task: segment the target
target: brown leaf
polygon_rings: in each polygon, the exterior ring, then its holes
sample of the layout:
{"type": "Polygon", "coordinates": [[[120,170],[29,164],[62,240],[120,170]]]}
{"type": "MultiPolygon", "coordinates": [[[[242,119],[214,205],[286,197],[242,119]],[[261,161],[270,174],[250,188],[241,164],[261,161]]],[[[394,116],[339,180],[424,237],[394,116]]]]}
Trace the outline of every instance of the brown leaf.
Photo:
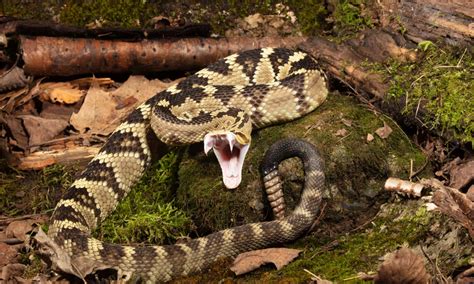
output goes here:
{"type": "Polygon", "coordinates": [[[471,185],[469,189],[467,190],[466,197],[472,201],[474,202],[474,185],[471,185]]]}
{"type": "Polygon", "coordinates": [[[263,265],[269,263],[273,263],[278,270],[285,266],[298,256],[301,251],[296,249],[278,248],[269,248],[267,249],[257,250],[243,253],[238,255],[230,269],[237,275],[244,274],[254,270],[263,265]]]}
{"type": "Polygon", "coordinates": [[[4,119],[13,137],[16,141],[16,146],[20,147],[22,149],[26,149],[28,146],[28,137],[20,119],[7,114],[4,118],[4,119]]]}
{"type": "Polygon", "coordinates": [[[466,161],[462,161],[456,164],[453,164],[449,170],[450,182],[449,186],[458,189],[460,189],[466,186],[470,183],[474,181],[474,158],[466,161]]]}
{"type": "Polygon", "coordinates": [[[115,98],[120,98],[117,100],[125,100],[131,98],[135,98],[136,100],[135,106],[141,103],[150,98],[159,92],[175,84],[181,80],[179,79],[174,81],[168,82],[164,82],[158,79],[150,80],[143,76],[130,76],[119,88],[112,93],[115,98]]]}
{"type": "Polygon", "coordinates": [[[67,121],[69,121],[71,116],[74,112],[79,110],[79,108],[75,105],[64,105],[56,104],[48,102],[44,102],[42,106],[42,110],[40,114],[41,118],[56,119],[61,119],[67,121]]]}
{"type": "Polygon", "coordinates": [[[57,83],[44,83],[39,86],[42,90],[40,97],[43,101],[49,101],[55,103],[72,104],[78,102],[85,94],[85,92],[81,90],[76,86],[73,85],[69,82],[61,82],[57,83]]]}
{"type": "Polygon", "coordinates": [[[472,238],[474,238],[474,202],[469,199],[466,195],[456,189],[448,187],[442,186],[436,190],[433,195],[433,202],[438,208],[442,212],[452,217],[453,218],[467,229],[472,238]]]}
{"type": "Polygon", "coordinates": [[[13,91],[2,95],[0,100],[2,101],[0,104],[0,110],[3,110],[8,113],[11,113],[17,105],[17,103],[23,95],[27,94],[29,89],[25,87],[25,88],[18,90],[13,91]]]}
{"type": "Polygon", "coordinates": [[[26,220],[20,220],[11,222],[7,227],[5,231],[6,231],[6,236],[9,238],[16,238],[20,240],[25,241],[28,233],[32,231],[33,227],[32,225],[34,221],[30,219],[26,220]]]}
{"type": "Polygon", "coordinates": [[[375,276],[374,283],[379,283],[394,284],[399,283],[424,284],[428,283],[430,276],[426,271],[423,257],[416,253],[412,249],[406,248],[401,248],[388,256],[386,260],[380,265],[377,276],[375,276]]]}
{"type": "Polygon", "coordinates": [[[335,134],[336,136],[343,137],[347,135],[348,133],[349,132],[345,129],[343,128],[338,130],[337,130],[335,134]]]}
{"type": "Polygon", "coordinates": [[[71,117],[71,124],[82,133],[89,131],[92,134],[108,135],[120,124],[121,120],[140,104],[166,88],[176,83],[177,81],[166,83],[159,80],[149,80],[143,76],[130,76],[128,80],[121,85],[118,89],[112,92],[108,92],[101,89],[94,82],[89,90],[82,106],[78,113],[74,113],[71,117]]]}
{"type": "Polygon", "coordinates": [[[78,112],[71,115],[70,121],[71,125],[81,133],[91,132],[89,134],[94,134],[109,135],[117,126],[110,123],[116,118],[116,112],[115,108],[116,104],[110,93],[101,89],[97,84],[93,83],[91,87],[88,91],[81,108],[78,112]]]}
{"type": "MultiPolygon", "coordinates": [[[[118,268],[111,265],[102,264],[95,260],[82,256],[71,258],[67,252],[57,245],[57,243],[47,236],[41,228],[38,228],[38,232],[33,238],[38,245],[38,253],[49,259],[52,264],[52,266],[61,271],[74,275],[83,280],[88,275],[100,270],[111,269],[118,270],[118,268]]],[[[127,275],[120,275],[120,272],[118,276],[121,279],[127,278],[127,275]]]]}
{"type": "Polygon", "coordinates": [[[369,142],[373,141],[374,140],[374,136],[372,134],[368,133],[367,136],[366,141],[369,142]]]}
{"type": "Polygon", "coordinates": [[[17,278],[22,276],[26,268],[27,267],[23,264],[18,263],[14,263],[12,264],[8,264],[6,265],[1,269],[0,280],[1,283],[18,283],[17,278]]]}
{"type": "Polygon", "coordinates": [[[389,126],[389,125],[384,122],[384,126],[375,130],[375,132],[377,135],[383,139],[387,139],[392,132],[392,130],[389,126]]]}
{"type": "Polygon", "coordinates": [[[14,246],[9,245],[2,242],[0,242],[0,267],[2,267],[10,263],[15,262],[18,253],[14,246]]]}
{"type": "Polygon", "coordinates": [[[66,120],[58,119],[49,119],[30,115],[26,115],[21,117],[24,125],[29,135],[29,145],[40,145],[55,138],[59,134],[68,126],[68,122],[66,120]]]}

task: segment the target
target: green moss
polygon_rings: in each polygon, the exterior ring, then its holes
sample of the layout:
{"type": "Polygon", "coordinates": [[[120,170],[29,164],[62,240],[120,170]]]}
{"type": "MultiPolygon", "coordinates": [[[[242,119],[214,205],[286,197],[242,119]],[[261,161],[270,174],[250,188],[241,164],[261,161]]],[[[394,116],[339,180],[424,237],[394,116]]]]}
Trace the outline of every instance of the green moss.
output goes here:
{"type": "Polygon", "coordinates": [[[104,222],[96,231],[94,234],[105,241],[120,243],[144,242],[160,244],[166,241],[174,241],[175,239],[184,235],[190,230],[192,223],[188,217],[180,210],[175,207],[172,202],[171,191],[174,184],[175,175],[177,168],[178,156],[176,152],[170,152],[151,168],[147,172],[126,198],[119,205],[116,209],[104,222]]]}
{"type": "Polygon", "coordinates": [[[55,11],[59,8],[57,1],[53,0],[37,1],[25,1],[9,0],[5,0],[1,2],[0,6],[3,15],[12,16],[24,19],[50,20],[54,15],[55,11]]]}
{"type": "Polygon", "coordinates": [[[214,33],[224,35],[225,30],[235,27],[235,18],[242,18],[256,13],[267,14],[277,14],[276,4],[288,5],[295,14],[301,26],[301,30],[306,34],[313,34],[324,26],[324,18],[328,15],[323,0],[309,0],[305,1],[289,0],[278,1],[272,0],[259,1],[253,0],[238,1],[234,0],[220,0],[210,3],[206,1],[181,1],[182,4],[178,1],[171,5],[165,1],[144,1],[123,0],[117,1],[109,0],[91,1],[93,0],[79,1],[66,0],[56,1],[33,1],[29,3],[20,3],[16,1],[2,1],[3,14],[23,18],[47,20],[54,18],[63,23],[81,27],[91,23],[97,22],[104,26],[135,27],[144,26],[152,17],[161,15],[171,17],[172,19],[183,18],[190,22],[211,24],[214,33]],[[187,4],[189,8],[183,9],[187,4]]]}
{"type": "Polygon", "coordinates": [[[158,15],[157,7],[156,4],[153,5],[147,1],[121,0],[117,1],[111,0],[103,0],[99,1],[88,0],[84,1],[65,1],[65,2],[60,11],[60,18],[62,22],[82,26],[96,20],[104,22],[107,26],[114,25],[124,27],[138,27],[154,16],[158,15]]]}
{"type": "Polygon", "coordinates": [[[335,10],[332,16],[334,19],[334,30],[340,35],[344,35],[346,36],[352,34],[365,28],[370,28],[374,26],[369,16],[363,16],[363,10],[365,5],[369,6],[371,5],[370,1],[360,0],[338,0],[336,4],[335,10]]]}
{"type": "Polygon", "coordinates": [[[302,269],[306,269],[326,279],[337,282],[341,282],[356,278],[358,272],[376,271],[379,264],[380,257],[402,246],[416,246],[420,240],[426,236],[431,221],[434,216],[426,211],[425,207],[418,207],[418,204],[411,203],[409,210],[399,206],[389,205],[389,213],[374,219],[367,229],[362,232],[348,234],[332,240],[322,240],[312,236],[302,239],[294,244],[295,247],[305,247],[303,256],[272,277],[302,277],[309,280],[309,275],[300,274],[302,269]],[[329,248],[327,243],[331,244],[329,248]]]}
{"type": "Polygon", "coordinates": [[[419,119],[428,128],[437,129],[439,133],[445,133],[457,140],[474,143],[474,98],[473,56],[467,49],[461,50],[454,48],[440,48],[430,42],[423,42],[419,47],[420,59],[413,63],[403,63],[393,60],[381,66],[376,66],[374,70],[385,75],[390,82],[389,94],[397,100],[402,97],[406,100],[404,112],[419,119]],[[419,112],[420,106],[426,112],[419,112]]]}

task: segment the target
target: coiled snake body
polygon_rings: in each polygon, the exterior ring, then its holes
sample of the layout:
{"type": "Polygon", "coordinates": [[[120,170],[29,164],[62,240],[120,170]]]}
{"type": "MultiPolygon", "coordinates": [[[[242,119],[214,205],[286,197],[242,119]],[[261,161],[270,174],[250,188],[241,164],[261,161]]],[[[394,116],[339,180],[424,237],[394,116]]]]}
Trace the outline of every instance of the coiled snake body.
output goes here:
{"type": "MultiPolygon", "coordinates": [[[[174,245],[135,247],[104,243],[90,236],[91,232],[116,206],[127,194],[132,186],[142,175],[151,162],[151,151],[147,137],[150,127],[161,142],[172,145],[184,145],[204,140],[206,152],[213,148],[222,169],[226,186],[232,188],[240,184],[240,170],[249,144],[252,126],[258,128],[295,119],[311,111],[324,101],[327,94],[326,83],[314,60],[306,53],[280,49],[264,48],[235,54],[222,59],[153,97],[133,111],[114,132],[100,151],[70,188],[57,205],[52,216],[48,236],[73,260],[94,262],[98,268],[102,265],[117,268],[126,279],[132,276],[149,282],[167,281],[176,276],[189,274],[200,270],[219,258],[295,239],[310,226],[315,217],[321,196],[320,192],[323,182],[323,177],[319,163],[319,157],[305,158],[306,176],[305,188],[300,203],[292,214],[279,220],[245,225],[224,230],[205,237],[174,245]]],[[[276,171],[274,167],[266,170],[264,181],[268,187],[278,187],[276,171]]],[[[288,155],[277,149],[270,154],[277,162],[288,155]]],[[[292,153],[297,143],[286,143],[282,147],[292,153]]]]}

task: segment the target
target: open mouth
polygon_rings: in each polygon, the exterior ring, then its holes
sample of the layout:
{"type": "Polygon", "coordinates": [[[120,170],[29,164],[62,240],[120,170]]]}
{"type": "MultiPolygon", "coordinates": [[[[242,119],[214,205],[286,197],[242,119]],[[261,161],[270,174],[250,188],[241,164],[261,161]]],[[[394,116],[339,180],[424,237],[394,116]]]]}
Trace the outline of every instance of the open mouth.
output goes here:
{"type": "Polygon", "coordinates": [[[223,180],[225,186],[230,189],[236,188],[240,184],[242,176],[241,175],[244,160],[250,144],[240,144],[237,140],[235,134],[231,132],[226,133],[221,133],[217,134],[211,133],[206,134],[204,140],[204,150],[206,154],[212,149],[213,149],[222,170],[223,180]]]}

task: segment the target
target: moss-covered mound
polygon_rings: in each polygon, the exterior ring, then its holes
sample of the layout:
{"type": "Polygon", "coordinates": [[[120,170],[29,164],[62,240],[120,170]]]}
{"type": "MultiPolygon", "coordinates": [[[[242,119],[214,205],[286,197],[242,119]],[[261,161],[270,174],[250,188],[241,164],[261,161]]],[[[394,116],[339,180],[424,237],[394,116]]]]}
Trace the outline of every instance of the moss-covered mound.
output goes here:
{"type": "MultiPolygon", "coordinates": [[[[200,145],[189,148],[180,166],[179,173],[179,187],[177,195],[177,206],[185,209],[203,232],[212,231],[244,223],[261,220],[264,216],[259,168],[259,164],[267,148],[276,141],[285,137],[299,137],[315,144],[323,156],[326,164],[327,187],[325,196],[328,203],[325,220],[332,223],[333,231],[344,221],[343,228],[358,224],[357,215],[363,215],[367,218],[375,214],[381,202],[386,201],[389,195],[382,191],[384,181],[388,176],[407,177],[412,159],[415,169],[424,164],[425,158],[409,141],[400,129],[387,118],[357,104],[354,99],[336,94],[330,96],[328,100],[316,111],[294,122],[267,128],[254,133],[251,149],[245,163],[242,184],[237,190],[227,190],[222,186],[220,169],[214,155],[205,156],[200,145]],[[374,133],[376,129],[383,127],[385,123],[394,131],[384,140],[374,133]],[[367,142],[367,134],[375,135],[374,141],[367,142]]],[[[285,175],[290,181],[286,187],[291,196],[295,196],[301,188],[303,176],[296,163],[290,163],[283,170],[285,175]]]]}
{"type": "MultiPolygon", "coordinates": [[[[448,274],[463,261],[467,261],[472,244],[466,231],[445,216],[426,211],[422,201],[402,200],[387,202],[391,195],[383,191],[383,183],[389,175],[408,179],[411,162],[415,171],[425,163],[425,158],[398,127],[388,118],[361,106],[353,98],[332,94],[322,106],[313,113],[297,121],[264,129],[254,133],[251,150],[247,157],[242,185],[237,190],[228,190],[222,185],[219,166],[213,156],[206,157],[202,152],[202,145],[191,146],[186,150],[178,172],[179,184],[176,199],[176,206],[185,210],[197,226],[199,235],[245,223],[265,220],[269,214],[262,201],[262,190],[259,171],[259,163],[266,149],[276,140],[286,137],[301,137],[315,144],[325,159],[327,182],[325,205],[321,220],[314,231],[289,246],[304,250],[299,259],[280,271],[275,271],[268,267],[241,277],[234,277],[227,267],[227,263],[220,263],[206,273],[184,280],[202,282],[216,282],[223,279],[245,283],[275,282],[280,283],[298,283],[310,281],[311,276],[304,269],[331,280],[340,281],[356,281],[357,272],[375,271],[382,256],[404,245],[415,246],[420,245],[434,258],[443,259],[442,272],[448,274]],[[386,138],[381,138],[374,132],[385,124],[394,131],[386,138]],[[450,244],[455,242],[458,246],[456,250],[440,241],[449,234],[450,244]],[[367,138],[369,133],[376,138],[369,142],[367,138]]],[[[303,180],[300,163],[290,160],[279,167],[285,182],[285,189],[288,203],[293,203],[299,195],[303,180]]]]}

